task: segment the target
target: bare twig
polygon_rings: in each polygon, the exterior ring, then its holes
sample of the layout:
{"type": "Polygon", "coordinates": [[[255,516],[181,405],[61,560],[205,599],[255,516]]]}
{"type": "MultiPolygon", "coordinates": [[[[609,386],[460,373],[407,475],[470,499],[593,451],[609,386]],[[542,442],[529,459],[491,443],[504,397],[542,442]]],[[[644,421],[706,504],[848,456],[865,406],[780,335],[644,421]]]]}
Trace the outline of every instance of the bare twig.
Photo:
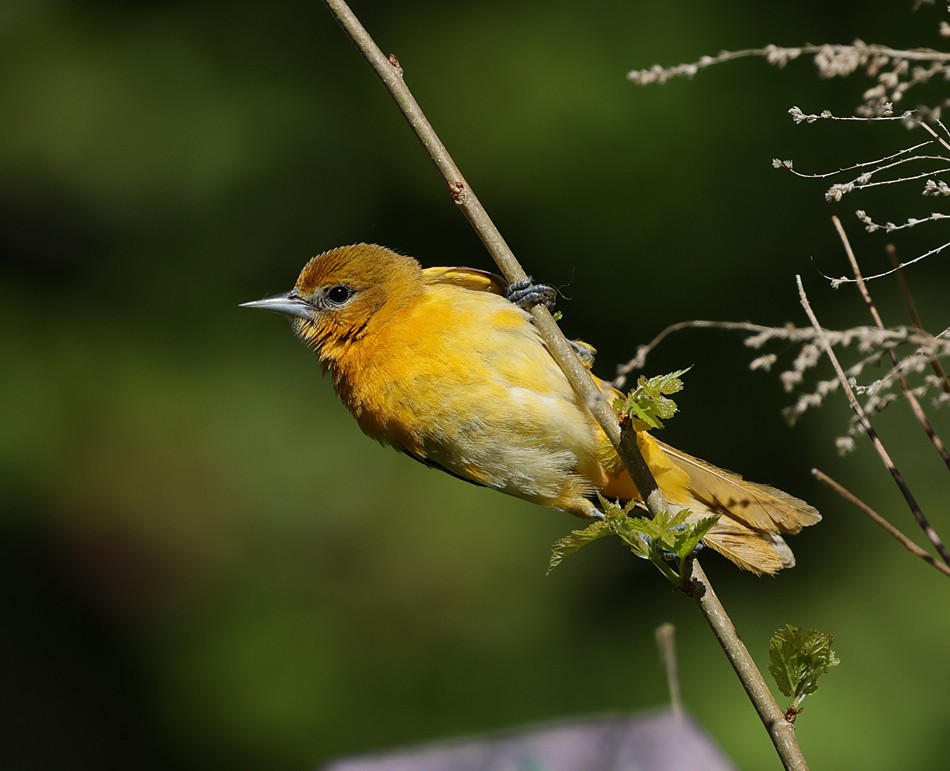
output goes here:
{"type": "MultiPolygon", "coordinates": [[[[896,373],[902,391],[909,404],[914,415],[949,470],[950,468],[950,454],[916,398],[893,350],[889,348],[887,352],[896,373]]],[[[883,330],[885,326],[876,306],[864,281],[851,245],[838,216],[833,216],[832,219],[843,245],[854,275],[859,290],[872,318],[877,326],[883,330]]]]}
{"type": "Polygon", "coordinates": [[[664,623],[655,630],[657,644],[666,675],[672,711],[677,715],[682,714],[682,701],[675,642],[675,626],[671,623],[664,623]]]}
{"type": "Polygon", "coordinates": [[[800,275],[796,275],[796,279],[801,303],[810,321],[818,334],[821,345],[833,367],[852,409],[875,449],[897,485],[920,527],[945,563],[950,564],[950,555],[939,536],[929,523],[899,470],[890,457],[857,398],[851,385],[807,298],[800,275]]]}
{"type": "MultiPolygon", "coordinates": [[[[743,342],[748,347],[757,350],[772,341],[812,344],[819,338],[812,326],[798,327],[791,324],[775,327],[745,322],[701,320],[688,320],[668,325],[648,343],[638,347],[636,355],[629,361],[619,366],[612,385],[619,389],[623,388],[630,373],[644,369],[647,357],[671,334],[688,329],[712,329],[745,333],[749,335],[743,342]]],[[[950,341],[934,336],[919,328],[898,327],[881,329],[875,326],[858,326],[845,330],[823,330],[833,346],[847,347],[857,342],[862,350],[873,351],[860,364],[876,361],[881,350],[890,350],[900,345],[907,344],[918,346],[921,352],[932,358],[938,354],[950,355],[950,341]]],[[[758,359],[749,366],[753,369],[767,368],[764,363],[758,359]]]]}
{"type": "MultiPolygon", "coordinates": [[[[821,120],[846,121],[899,121],[911,127],[921,129],[931,137],[927,140],[877,159],[861,162],[833,171],[818,173],[803,173],[795,170],[792,160],[773,159],[773,167],[786,170],[798,177],[824,179],[850,174],[855,176],[833,184],[824,192],[827,201],[841,201],[845,195],[882,186],[909,184],[917,180],[926,180],[920,193],[925,197],[950,196],[950,186],[940,177],[950,171],[950,144],[947,140],[950,132],[937,116],[941,107],[932,112],[929,119],[935,123],[934,127],[913,111],[907,111],[899,116],[890,115],[873,117],[837,116],[826,110],[808,115],[796,106],[788,110],[796,123],[811,123],[821,120]],[[926,170],[912,173],[905,170],[907,164],[918,166],[925,163],[929,166],[926,170]],[[926,146],[930,152],[916,154],[926,146]]],[[[932,211],[909,217],[901,224],[890,221],[878,221],[864,210],[857,210],[856,215],[870,233],[882,231],[889,233],[939,222],[950,218],[945,212],[932,211]]],[[[891,275],[901,268],[909,266],[938,254],[950,247],[950,243],[945,242],[904,262],[894,263],[893,269],[862,277],[865,283],[891,275]]],[[[834,288],[856,281],[852,277],[826,277],[834,288]]],[[[886,80],[891,80],[890,76],[880,75],[886,80]]]]}
{"type": "MultiPolygon", "coordinates": [[[[894,274],[903,269],[919,262],[941,252],[950,246],[950,242],[946,242],[905,262],[901,262],[898,266],[888,270],[864,277],[865,281],[880,279],[894,274]]],[[[847,277],[837,277],[825,276],[833,288],[839,288],[841,285],[855,282],[855,280],[847,277]]]]}
{"type": "Polygon", "coordinates": [[[798,743],[793,724],[787,719],[784,711],[779,707],[731,620],[702,571],[698,561],[693,559],[693,573],[690,580],[702,590],[693,594],[716,638],[736,672],[768,733],[784,766],[787,771],[807,771],[808,767],[798,743]]]}
{"type": "Polygon", "coordinates": [[[804,179],[825,179],[841,175],[851,171],[861,170],[865,173],[872,175],[908,162],[920,160],[948,160],[943,156],[914,156],[900,158],[931,144],[931,139],[916,145],[902,149],[890,155],[870,161],[860,162],[828,172],[817,172],[813,173],[801,172],[795,169],[792,161],[788,160],[773,159],[772,164],[774,168],[783,168],[795,176],[804,179]],[[884,163],[888,161],[894,161],[893,163],[884,163]],[[894,162],[895,157],[900,159],[894,162]]]}
{"type": "MultiPolygon", "coordinates": [[[[895,274],[906,306],[914,327],[921,332],[925,332],[910,290],[905,273],[900,267],[901,263],[897,255],[896,247],[892,244],[887,244],[886,251],[895,270],[895,274]]],[[[940,379],[944,392],[950,394],[950,381],[939,360],[935,355],[931,354],[928,358],[935,375],[940,379]]]]}
{"type": "Polygon", "coordinates": [[[676,323],[669,325],[658,334],[648,343],[639,347],[634,358],[617,368],[617,375],[611,383],[617,389],[623,388],[630,373],[644,368],[647,356],[670,334],[687,329],[716,329],[763,333],[771,331],[771,327],[743,322],[711,321],[707,320],[691,320],[676,323]]]}
{"type": "MultiPolygon", "coordinates": [[[[904,102],[911,90],[947,74],[950,69],[950,54],[928,49],[899,50],[855,40],[852,45],[806,45],[795,47],[769,46],[738,51],[724,51],[715,56],[704,56],[695,62],[668,67],[657,65],[628,73],[628,78],[638,84],[663,83],[674,77],[692,77],[703,69],[729,61],[749,57],[763,57],[769,64],[780,68],[806,54],[811,54],[820,78],[848,77],[860,69],[877,83],[863,92],[857,115],[838,120],[894,119],[894,106],[904,102]]],[[[916,112],[939,125],[941,112],[946,105],[942,103],[934,107],[918,106],[916,112]]],[[[815,115],[806,115],[796,108],[801,121],[813,122],[830,116],[827,110],[815,115]]],[[[908,110],[899,119],[912,118],[908,110]]],[[[950,29],[944,22],[943,29],[950,29]]]]}
{"type": "Polygon", "coordinates": [[[820,470],[815,468],[811,471],[815,478],[827,485],[847,501],[858,508],[909,551],[913,554],[945,575],[950,577],[950,567],[929,554],[852,492],[820,470]]]}
{"type": "MultiPolygon", "coordinates": [[[[920,121],[919,125],[926,131],[947,150],[950,151],[950,144],[945,137],[939,134],[929,125],[924,121],[920,121]]],[[[938,125],[943,129],[945,135],[947,133],[947,129],[942,123],[938,121],[938,125]]]]}
{"type": "Polygon", "coordinates": [[[848,75],[872,57],[885,57],[892,60],[936,62],[950,62],[950,54],[929,49],[899,50],[877,45],[869,45],[857,40],[854,45],[806,45],[795,47],[783,47],[772,45],[735,51],[724,51],[714,56],[704,56],[695,62],[665,68],[657,65],[645,70],[634,70],[628,73],[628,79],[638,84],[663,83],[674,77],[692,77],[701,69],[733,60],[752,57],[764,58],[771,64],[781,67],[805,54],[821,55],[827,64],[822,68],[822,76],[848,75]]]}
{"type": "MultiPolygon", "coordinates": [[[[461,174],[406,85],[396,57],[386,57],[343,0],[324,0],[332,13],[363,54],[400,108],[444,178],[452,196],[476,231],[507,280],[516,281],[526,275],[501,235],[461,174]]],[[[579,397],[586,403],[619,454],[650,511],[655,515],[667,510],[668,506],[640,452],[632,428],[621,429],[612,407],[602,398],[588,371],[575,353],[546,308],[537,305],[532,311],[532,317],[545,343],[579,397]]],[[[693,560],[691,583],[693,587],[692,595],[709,622],[767,729],[786,769],[807,770],[792,724],[788,723],[722,606],[697,560],[693,560]]]]}
{"type": "MultiPolygon", "coordinates": [[[[386,57],[343,0],[324,0],[340,24],[351,37],[394,99],[447,183],[451,196],[475,230],[507,280],[511,282],[527,277],[525,272],[484,208],[464,178],[405,83],[402,70],[394,56],[386,57]]],[[[622,432],[616,415],[607,401],[602,398],[588,371],[559,329],[547,309],[539,305],[532,308],[532,317],[553,357],[562,369],[577,394],[589,407],[612,443],[630,463],[628,468],[635,483],[650,511],[666,511],[668,507],[637,447],[634,431],[622,432]]]]}

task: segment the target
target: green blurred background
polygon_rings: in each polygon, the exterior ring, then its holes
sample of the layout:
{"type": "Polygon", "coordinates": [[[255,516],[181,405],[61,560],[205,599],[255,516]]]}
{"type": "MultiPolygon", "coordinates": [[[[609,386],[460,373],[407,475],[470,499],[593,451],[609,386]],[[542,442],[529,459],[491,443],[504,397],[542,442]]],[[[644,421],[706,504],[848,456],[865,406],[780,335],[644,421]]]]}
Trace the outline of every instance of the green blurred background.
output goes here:
{"type": "MultiPolygon", "coordinates": [[[[1,759],[5,768],[301,769],[333,756],[576,715],[653,708],[668,699],[652,633],[664,620],[676,623],[686,706],[743,769],[777,768],[770,742],[693,604],[614,543],[598,543],[546,578],[548,547],[577,521],[434,473],[362,437],[283,320],[238,309],[237,303],[289,288],[308,256],[338,244],[370,240],[413,254],[424,263],[493,267],[392,103],[321,3],[49,2],[6,0],[0,12],[0,362],[1,759]]],[[[417,97],[529,272],[563,288],[564,330],[597,344],[602,375],[671,322],[692,318],[804,323],[792,277],[801,272],[826,326],[867,323],[853,290],[829,290],[818,274],[846,272],[829,215],[843,215],[868,270],[884,265],[883,238],[860,234],[854,208],[896,219],[931,210],[915,193],[825,204],[822,183],[804,183],[770,168],[772,157],[793,158],[804,171],[836,168],[911,144],[899,126],[792,125],[787,107],[849,113],[870,81],[820,82],[808,60],[777,71],[756,60],[728,65],[665,86],[637,87],[624,80],[628,69],[689,61],[724,48],[862,39],[899,46],[938,45],[939,6],[912,15],[909,4],[790,2],[361,2],[354,8],[385,50],[397,53],[417,97]]],[[[792,541],[800,566],[775,579],[755,579],[712,555],[703,561],[748,645],[764,667],[770,633],[787,622],[836,632],[841,663],[799,721],[800,740],[813,768],[936,768],[950,752],[946,713],[950,583],[908,555],[808,476],[819,465],[913,532],[909,513],[866,443],[844,460],[833,451],[848,414],[836,400],[789,430],[779,413],[790,401],[775,376],[746,370],[752,355],[729,333],[695,331],[672,337],[648,362],[654,373],[694,364],[666,439],[686,450],[813,500],[826,520],[792,541]]],[[[948,534],[946,472],[900,404],[881,420],[882,432],[926,510],[948,534]]],[[[910,274],[924,318],[937,330],[947,325],[947,259],[934,258],[910,274]]],[[[876,289],[887,319],[905,322],[892,284],[876,289]]],[[[898,245],[909,256],[940,235],[911,231],[898,245]]]]}

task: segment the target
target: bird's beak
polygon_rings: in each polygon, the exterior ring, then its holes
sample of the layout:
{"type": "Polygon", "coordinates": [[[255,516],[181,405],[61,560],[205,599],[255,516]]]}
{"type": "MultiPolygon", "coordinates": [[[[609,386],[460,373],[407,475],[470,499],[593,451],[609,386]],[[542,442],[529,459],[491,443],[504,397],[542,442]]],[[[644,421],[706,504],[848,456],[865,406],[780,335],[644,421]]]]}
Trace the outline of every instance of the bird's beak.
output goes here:
{"type": "Polygon", "coordinates": [[[298,317],[309,320],[313,318],[314,308],[298,296],[295,291],[291,290],[287,293],[270,296],[260,300],[243,303],[238,307],[258,308],[285,315],[298,317]]]}

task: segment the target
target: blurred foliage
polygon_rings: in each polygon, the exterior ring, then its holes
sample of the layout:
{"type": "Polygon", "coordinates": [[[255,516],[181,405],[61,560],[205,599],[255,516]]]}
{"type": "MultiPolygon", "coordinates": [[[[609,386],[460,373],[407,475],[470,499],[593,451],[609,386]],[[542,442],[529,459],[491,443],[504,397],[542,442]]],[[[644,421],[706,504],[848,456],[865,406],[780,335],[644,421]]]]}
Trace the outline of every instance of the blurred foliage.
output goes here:
{"type": "MultiPolygon", "coordinates": [[[[414,254],[424,263],[492,267],[388,97],[319,3],[137,3],[7,0],[0,9],[0,362],[0,485],[0,651],[4,688],[0,757],[9,768],[303,768],[340,754],[584,713],[648,708],[666,700],[652,629],[667,620],[680,628],[684,699],[689,709],[743,768],[776,767],[770,743],[703,620],[649,568],[616,544],[598,543],[546,578],[546,547],[575,524],[562,515],[440,476],[365,440],[283,322],[238,310],[237,303],[287,288],[309,255],[343,243],[372,240],[414,254]],[[564,683],[577,662],[611,662],[564,683]]],[[[396,52],[416,95],[529,271],[562,288],[565,331],[598,345],[601,375],[670,322],[691,318],[801,322],[791,275],[804,273],[823,324],[846,327],[865,319],[854,294],[825,290],[813,267],[839,275],[845,262],[828,217],[841,212],[869,269],[885,262],[882,242],[858,234],[849,208],[824,204],[821,185],[796,182],[770,168],[775,155],[818,170],[884,154],[903,139],[895,127],[796,127],[786,108],[850,110],[862,82],[818,82],[804,60],[780,72],[750,61],[656,88],[638,89],[623,78],[630,68],[687,61],[725,47],[827,40],[939,46],[936,9],[910,13],[910,4],[685,2],[653,3],[487,2],[467,4],[358,2],[356,9],[385,50],[396,52]]],[[[727,333],[696,331],[674,338],[650,358],[654,373],[693,365],[679,420],[663,435],[674,445],[815,502],[826,520],[793,540],[799,566],[775,579],[754,579],[713,556],[703,560],[751,651],[766,666],[770,631],[790,620],[835,631],[845,667],[810,709],[800,740],[814,768],[934,768],[950,753],[939,683],[948,680],[949,585],[808,479],[808,468],[821,465],[909,529],[899,496],[866,446],[840,461],[831,446],[847,412],[831,402],[791,432],[778,415],[788,398],[767,374],[747,372],[748,352],[727,333]],[[886,712],[868,732],[870,711],[886,712]]],[[[899,405],[881,420],[881,430],[927,512],[947,509],[941,468],[899,405]]],[[[947,270],[933,260],[910,275],[925,320],[945,324],[947,270]]],[[[903,320],[895,289],[881,287],[882,313],[903,320]]]]}

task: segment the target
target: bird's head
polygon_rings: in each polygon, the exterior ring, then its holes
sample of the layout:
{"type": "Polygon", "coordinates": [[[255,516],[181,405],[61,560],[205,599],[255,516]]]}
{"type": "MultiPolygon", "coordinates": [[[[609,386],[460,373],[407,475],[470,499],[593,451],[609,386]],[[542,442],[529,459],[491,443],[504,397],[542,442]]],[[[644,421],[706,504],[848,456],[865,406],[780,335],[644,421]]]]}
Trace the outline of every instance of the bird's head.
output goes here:
{"type": "Polygon", "coordinates": [[[304,266],[292,291],[255,301],[243,303],[241,307],[259,308],[290,316],[297,335],[328,362],[334,360],[347,345],[362,338],[375,322],[379,322],[414,298],[422,286],[422,269],[415,260],[377,245],[357,244],[335,248],[314,257],[304,266]]]}

